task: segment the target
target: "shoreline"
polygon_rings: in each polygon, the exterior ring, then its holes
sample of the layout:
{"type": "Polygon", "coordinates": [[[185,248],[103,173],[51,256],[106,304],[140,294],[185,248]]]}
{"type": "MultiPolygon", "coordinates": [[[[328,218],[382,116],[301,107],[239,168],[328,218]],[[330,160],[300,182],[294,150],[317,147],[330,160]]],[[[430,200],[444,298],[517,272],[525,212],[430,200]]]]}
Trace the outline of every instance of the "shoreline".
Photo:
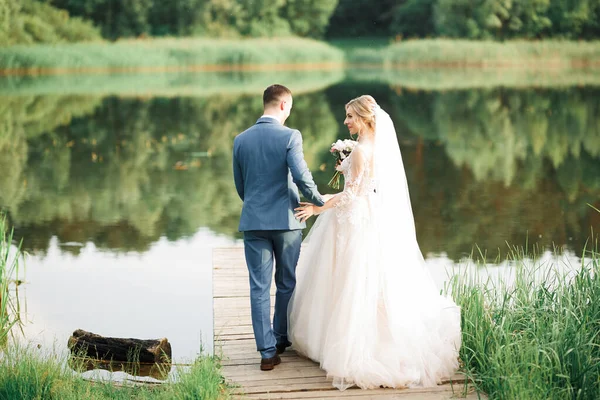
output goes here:
{"type": "Polygon", "coordinates": [[[549,62],[545,58],[531,62],[506,61],[456,62],[426,62],[412,61],[383,65],[376,63],[343,63],[343,62],[271,64],[225,65],[214,64],[202,65],[160,66],[116,67],[60,67],[56,68],[48,67],[16,68],[0,69],[0,77],[27,77],[73,75],[99,75],[143,73],[147,74],[162,73],[193,72],[259,72],[282,71],[323,71],[344,69],[387,70],[465,70],[488,71],[498,70],[523,71],[579,71],[591,69],[600,69],[600,60],[573,60],[567,63],[559,61],[549,62]]]}
{"type": "Polygon", "coordinates": [[[329,42],[290,37],[288,38],[252,39],[164,38],[129,40],[113,42],[83,42],[71,44],[39,45],[0,47],[0,76],[24,76],[133,73],[188,72],[221,72],[290,71],[365,68],[394,69],[447,69],[484,70],[496,69],[519,70],[567,70],[600,69],[600,41],[586,42],[549,40],[545,41],[524,41],[520,40],[501,42],[436,39],[409,40],[378,46],[357,39],[354,46],[349,42],[341,47],[334,41],[329,42]]]}

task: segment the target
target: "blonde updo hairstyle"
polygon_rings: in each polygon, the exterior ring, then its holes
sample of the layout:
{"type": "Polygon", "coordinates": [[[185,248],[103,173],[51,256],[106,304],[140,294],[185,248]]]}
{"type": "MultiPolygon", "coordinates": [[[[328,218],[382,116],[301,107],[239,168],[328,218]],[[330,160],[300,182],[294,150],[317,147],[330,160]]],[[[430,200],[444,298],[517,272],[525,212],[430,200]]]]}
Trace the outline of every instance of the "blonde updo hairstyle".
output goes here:
{"type": "Polygon", "coordinates": [[[359,134],[367,130],[373,132],[375,131],[375,116],[374,107],[378,104],[373,97],[369,95],[363,95],[349,101],[345,106],[346,110],[352,113],[359,118],[357,120],[359,134]]]}

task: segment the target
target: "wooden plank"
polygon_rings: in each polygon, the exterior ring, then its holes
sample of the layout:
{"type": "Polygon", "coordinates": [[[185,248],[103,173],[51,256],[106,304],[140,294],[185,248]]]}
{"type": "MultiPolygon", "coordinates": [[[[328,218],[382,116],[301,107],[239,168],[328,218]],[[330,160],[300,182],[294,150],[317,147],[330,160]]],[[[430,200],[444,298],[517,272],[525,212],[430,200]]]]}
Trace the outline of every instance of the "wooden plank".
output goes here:
{"type": "MultiPolygon", "coordinates": [[[[304,380],[293,383],[286,383],[285,385],[280,382],[275,381],[270,385],[264,384],[260,386],[237,388],[234,390],[234,394],[242,394],[251,395],[262,394],[280,394],[311,391],[330,392],[336,393],[337,397],[344,396],[345,393],[340,391],[332,386],[331,382],[319,382],[309,383],[304,380]]],[[[385,394],[391,394],[404,395],[407,391],[414,395],[419,393],[419,389],[393,389],[389,388],[385,390],[385,394]]],[[[447,396],[449,391],[444,387],[438,385],[438,387],[425,389],[420,393],[443,393],[447,396]]],[[[352,388],[347,390],[353,392],[346,395],[357,395],[356,390],[360,390],[369,395],[373,395],[372,390],[364,390],[352,388]]],[[[456,388],[456,392],[451,394],[459,398],[463,393],[461,388],[456,388]]],[[[472,392],[472,389],[467,390],[472,392]]]]}
{"type": "Polygon", "coordinates": [[[478,398],[477,395],[471,387],[464,391],[460,388],[456,388],[455,392],[448,391],[446,387],[440,386],[428,388],[394,389],[390,388],[380,389],[362,389],[354,387],[344,391],[340,391],[332,386],[328,388],[322,388],[316,384],[308,384],[314,389],[310,390],[286,390],[275,386],[273,391],[266,391],[261,393],[253,391],[245,392],[237,391],[236,394],[243,394],[247,398],[277,399],[326,398],[354,398],[363,399],[367,398],[384,399],[449,399],[464,398],[469,400],[478,398]]]}
{"type": "Polygon", "coordinates": [[[474,400],[482,398],[475,393],[471,393],[464,397],[457,394],[440,391],[421,392],[415,393],[412,389],[408,389],[404,392],[395,392],[368,390],[348,390],[341,392],[337,390],[333,391],[312,391],[284,393],[271,393],[251,394],[232,397],[235,399],[261,399],[265,400],[276,399],[341,399],[345,398],[360,399],[367,399],[390,400],[396,399],[407,400],[448,400],[460,398],[467,400],[474,400]]]}
{"type": "MultiPolygon", "coordinates": [[[[233,398],[264,399],[314,399],[355,398],[434,400],[457,398],[469,388],[467,399],[475,399],[473,391],[466,382],[464,375],[458,374],[434,388],[393,389],[393,388],[365,390],[352,388],[342,392],[334,388],[319,364],[297,354],[293,349],[288,349],[282,356],[282,363],[272,371],[265,372],[260,370],[260,356],[256,349],[251,322],[248,275],[242,247],[213,249],[213,304],[215,347],[215,353],[222,357],[222,371],[226,379],[233,387],[233,398]]],[[[271,289],[271,316],[274,308],[275,283],[271,289]]]]}
{"type": "Polygon", "coordinates": [[[251,321],[249,318],[246,325],[236,326],[231,323],[225,323],[225,322],[221,325],[216,325],[212,328],[214,328],[214,332],[215,340],[219,341],[218,340],[219,333],[226,334],[230,334],[236,332],[242,333],[246,331],[252,333],[252,328],[251,321]]]}
{"type": "MultiPolygon", "coordinates": [[[[317,372],[319,376],[324,375],[318,364],[305,362],[283,362],[276,368],[278,377],[282,377],[286,373],[290,371],[300,374],[311,373],[317,372]]],[[[257,365],[238,365],[228,367],[228,377],[232,377],[234,381],[233,377],[258,375],[261,377],[268,375],[257,368],[257,365]]],[[[299,375],[292,375],[289,377],[297,376],[299,375]]]]}

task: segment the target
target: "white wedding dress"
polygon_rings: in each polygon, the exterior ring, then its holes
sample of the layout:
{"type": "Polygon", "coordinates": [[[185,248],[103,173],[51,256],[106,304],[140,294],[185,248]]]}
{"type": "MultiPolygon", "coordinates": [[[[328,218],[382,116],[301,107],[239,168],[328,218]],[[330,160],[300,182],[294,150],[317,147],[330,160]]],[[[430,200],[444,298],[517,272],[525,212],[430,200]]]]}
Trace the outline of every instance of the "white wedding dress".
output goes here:
{"type": "Polygon", "coordinates": [[[372,147],[360,143],[340,167],[345,176],[345,186],[334,207],[321,213],[306,239],[297,268],[297,284],[289,308],[289,337],[295,350],[319,363],[333,381],[334,386],[342,390],[354,385],[364,388],[434,386],[457,371],[460,342],[460,310],[450,298],[442,296],[426,269],[416,238],[407,185],[395,131],[387,113],[377,107],[375,143],[372,147]]]}

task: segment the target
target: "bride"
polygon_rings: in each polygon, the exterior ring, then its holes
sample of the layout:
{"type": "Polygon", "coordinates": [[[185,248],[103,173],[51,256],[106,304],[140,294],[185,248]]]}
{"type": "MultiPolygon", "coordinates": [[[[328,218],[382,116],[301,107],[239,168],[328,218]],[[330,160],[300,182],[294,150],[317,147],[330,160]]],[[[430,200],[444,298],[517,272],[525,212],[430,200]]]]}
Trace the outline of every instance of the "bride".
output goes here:
{"type": "Polygon", "coordinates": [[[289,337],[298,352],[318,362],[340,391],[357,384],[360,388],[433,386],[454,373],[458,367],[458,352],[460,345],[460,310],[451,299],[441,296],[427,270],[416,239],[414,223],[404,169],[394,126],[388,114],[382,110],[371,96],[364,95],[350,101],[346,106],[345,122],[351,134],[358,133],[358,144],[351,153],[337,168],[345,175],[344,191],[332,197],[322,208],[305,202],[297,211],[296,217],[305,220],[314,215],[320,214],[308,236],[297,267],[297,285],[289,307],[289,337]]]}

